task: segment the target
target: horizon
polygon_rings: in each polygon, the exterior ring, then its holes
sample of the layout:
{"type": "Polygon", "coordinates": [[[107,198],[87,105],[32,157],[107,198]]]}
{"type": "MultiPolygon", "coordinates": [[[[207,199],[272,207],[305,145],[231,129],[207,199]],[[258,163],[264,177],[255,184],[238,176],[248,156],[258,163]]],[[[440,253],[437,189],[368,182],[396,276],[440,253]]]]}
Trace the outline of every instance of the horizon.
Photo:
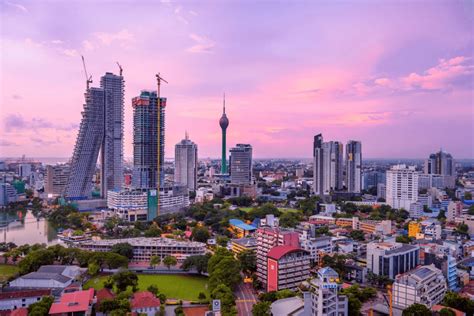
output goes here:
{"type": "Polygon", "coordinates": [[[161,88],[162,96],[167,98],[166,117],[166,152],[171,157],[175,145],[183,138],[186,129],[203,157],[219,157],[221,136],[218,122],[222,111],[222,93],[226,92],[226,110],[230,123],[227,133],[228,149],[238,142],[252,144],[255,159],[311,159],[313,135],[322,133],[324,141],[337,140],[344,144],[351,139],[362,141],[362,156],[380,157],[367,159],[424,159],[441,147],[457,160],[474,158],[474,2],[466,1],[424,3],[420,2],[374,3],[368,0],[356,3],[310,2],[246,2],[242,3],[122,1],[118,3],[78,1],[52,3],[28,1],[1,1],[1,76],[10,79],[1,81],[0,156],[47,155],[69,158],[72,154],[84,103],[85,78],[80,55],[85,57],[88,72],[93,75],[92,87],[97,86],[101,76],[107,72],[118,73],[117,60],[123,66],[125,83],[124,157],[132,156],[132,114],[131,99],[143,90],[155,90],[155,73],[159,72],[170,82],[161,88]],[[109,12],[99,20],[90,12],[109,12]],[[292,156],[309,158],[285,158],[290,151],[292,156]],[[418,158],[391,158],[399,155],[418,158]]]}

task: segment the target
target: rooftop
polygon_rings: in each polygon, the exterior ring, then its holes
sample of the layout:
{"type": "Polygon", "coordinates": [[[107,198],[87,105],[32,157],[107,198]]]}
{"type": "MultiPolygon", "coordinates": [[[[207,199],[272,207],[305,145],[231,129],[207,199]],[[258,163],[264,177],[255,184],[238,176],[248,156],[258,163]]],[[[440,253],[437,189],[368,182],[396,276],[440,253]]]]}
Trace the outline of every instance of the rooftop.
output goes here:
{"type": "Polygon", "coordinates": [[[144,291],[142,292],[138,292],[134,294],[132,298],[131,305],[132,309],[148,308],[153,307],[159,307],[160,305],[160,300],[156,298],[154,294],[148,291],[144,291]]]}
{"type": "Polygon", "coordinates": [[[255,226],[244,223],[242,220],[238,219],[230,219],[229,222],[230,225],[235,226],[242,229],[243,230],[247,231],[251,231],[256,230],[256,228],[255,226]]]}
{"type": "Polygon", "coordinates": [[[30,273],[22,276],[18,279],[42,280],[54,280],[61,283],[65,284],[71,280],[71,278],[57,273],[36,272],[32,272],[30,273]]]}
{"type": "Polygon", "coordinates": [[[284,256],[291,253],[296,252],[302,251],[306,252],[306,251],[298,247],[281,245],[283,246],[278,246],[274,247],[268,252],[267,257],[277,260],[281,259],[284,256]]]}
{"type": "Polygon", "coordinates": [[[0,292],[0,300],[5,300],[17,298],[35,297],[40,296],[47,296],[51,295],[51,290],[49,289],[41,289],[39,290],[23,290],[7,292],[0,292]]]}
{"type": "Polygon", "coordinates": [[[59,302],[53,303],[50,309],[49,314],[61,314],[78,312],[87,311],[92,303],[94,295],[94,289],[91,289],[83,291],[79,291],[68,293],[62,295],[59,302]]]}
{"type": "Polygon", "coordinates": [[[128,243],[135,247],[142,246],[162,246],[185,247],[205,247],[205,244],[200,242],[182,241],[166,238],[157,237],[153,238],[141,237],[133,238],[113,239],[92,241],[92,240],[81,242],[81,245],[95,245],[112,246],[119,243],[128,243]]]}
{"type": "Polygon", "coordinates": [[[253,247],[257,245],[257,241],[256,238],[242,238],[238,239],[232,239],[232,242],[245,247],[253,247]]]}

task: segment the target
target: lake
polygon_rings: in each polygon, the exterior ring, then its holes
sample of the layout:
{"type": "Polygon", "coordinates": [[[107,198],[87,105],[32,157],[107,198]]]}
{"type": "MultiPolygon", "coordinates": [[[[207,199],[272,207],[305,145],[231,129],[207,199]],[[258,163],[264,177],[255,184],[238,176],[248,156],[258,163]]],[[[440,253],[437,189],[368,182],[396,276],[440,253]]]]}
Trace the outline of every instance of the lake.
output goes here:
{"type": "Polygon", "coordinates": [[[36,218],[30,210],[25,212],[8,213],[0,212],[0,242],[13,242],[18,246],[26,244],[44,243],[50,245],[58,243],[57,232],[47,220],[43,218],[36,218]]]}

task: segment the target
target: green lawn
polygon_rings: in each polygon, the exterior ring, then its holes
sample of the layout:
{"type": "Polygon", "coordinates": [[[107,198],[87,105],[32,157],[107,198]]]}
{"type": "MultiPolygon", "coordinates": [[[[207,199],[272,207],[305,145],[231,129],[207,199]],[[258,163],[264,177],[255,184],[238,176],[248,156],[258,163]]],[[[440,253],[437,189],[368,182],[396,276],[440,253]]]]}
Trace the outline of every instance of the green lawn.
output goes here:
{"type": "Polygon", "coordinates": [[[18,273],[18,267],[13,265],[0,264],[0,283],[2,283],[6,282],[9,278],[10,277],[18,273]]]}
{"type": "MultiPolygon", "coordinates": [[[[289,212],[302,212],[302,211],[297,209],[291,208],[278,208],[280,212],[284,213],[289,212]]],[[[239,207],[239,209],[245,212],[248,212],[254,208],[252,207],[239,207]]]]}
{"type": "MultiPolygon", "coordinates": [[[[157,286],[160,292],[165,294],[170,299],[194,300],[198,300],[198,296],[200,292],[205,293],[207,297],[209,297],[209,293],[207,289],[207,282],[208,278],[203,276],[175,275],[142,274],[138,274],[139,282],[139,290],[145,290],[152,284],[157,286]]],[[[97,290],[103,288],[104,282],[107,276],[100,276],[89,280],[84,286],[84,290],[92,287],[97,290]]]]}

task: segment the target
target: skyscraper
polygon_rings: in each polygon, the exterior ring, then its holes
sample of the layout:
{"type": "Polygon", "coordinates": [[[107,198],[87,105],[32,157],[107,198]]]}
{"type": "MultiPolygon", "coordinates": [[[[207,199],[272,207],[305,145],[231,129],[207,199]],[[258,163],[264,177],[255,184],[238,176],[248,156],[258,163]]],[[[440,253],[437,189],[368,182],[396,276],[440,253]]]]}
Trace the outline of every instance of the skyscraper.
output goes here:
{"type": "Polygon", "coordinates": [[[101,181],[101,195],[105,198],[108,190],[121,188],[123,179],[123,107],[124,85],[123,76],[118,76],[107,72],[101,79],[101,88],[88,88],[85,94],[86,103],[82,114],[82,118],[71,162],[71,171],[65,193],[69,199],[85,199],[91,197],[92,183],[92,177],[95,171],[99,152],[101,153],[100,167],[101,181]]]}
{"type": "Polygon", "coordinates": [[[314,153],[313,159],[314,177],[313,189],[316,195],[326,195],[333,191],[342,189],[343,179],[343,147],[341,143],[336,141],[324,142],[321,134],[315,135],[313,147],[314,153]]]}
{"type": "Polygon", "coordinates": [[[86,199],[91,196],[92,186],[92,177],[95,172],[99,153],[102,144],[105,131],[104,126],[105,91],[100,88],[89,88],[85,94],[85,98],[86,102],[82,114],[82,118],[72,157],[70,173],[65,192],[65,196],[71,199],[86,199]]]}
{"type": "Polygon", "coordinates": [[[237,144],[236,147],[230,149],[230,176],[232,184],[250,184],[252,177],[252,146],[248,144],[237,144]]]}
{"type": "Polygon", "coordinates": [[[191,191],[195,191],[197,187],[197,145],[188,138],[188,134],[186,133],[185,137],[182,141],[175,145],[175,161],[174,180],[176,184],[184,185],[191,191]]]}
{"type": "Polygon", "coordinates": [[[221,174],[226,174],[228,173],[226,157],[226,130],[229,124],[229,121],[226,115],[225,110],[225,95],[224,93],[223,106],[223,113],[219,121],[219,124],[221,128],[222,132],[222,148],[221,169],[221,174]]]}
{"type": "Polygon", "coordinates": [[[354,141],[350,140],[346,145],[346,184],[348,192],[359,193],[361,192],[361,167],[362,163],[361,142],[359,141],[354,141]]]}
{"type": "Polygon", "coordinates": [[[438,152],[430,155],[428,159],[425,161],[424,170],[424,174],[436,174],[440,175],[453,176],[455,172],[454,161],[452,155],[441,150],[438,152]]]}
{"type": "MultiPolygon", "coordinates": [[[[158,188],[157,176],[158,168],[162,170],[164,161],[165,129],[165,116],[166,98],[161,98],[159,103],[156,91],[147,91],[143,90],[140,95],[132,99],[133,113],[133,167],[132,186],[138,189],[146,190],[158,188]],[[160,152],[158,155],[158,140],[160,140],[160,152]],[[158,115],[161,117],[158,123],[158,115]],[[158,130],[160,130],[160,134],[158,137],[158,130]]],[[[164,186],[164,172],[160,172],[160,188],[164,186]]]]}
{"type": "Polygon", "coordinates": [[[393,208],[399,209],[403,208],[408,211],[410,208],[411,204],[417,202],[418,198],[418,173],[416,170],[415,166],[407,166],[402,164],[393,166],[386,173],[386,202],[393,208]]]}
{"type": "Polygon", "coordinates": [[[115,75],[111,73],[107,73],[101,79],[100,84],[105,93],[105,106],[104,127],[105,129],[103,141],[101,148],[101,195],[105,198],[108,190],[116,190],[121,188],[123,183],[123,140],[124,118],[124,84],[123,77],[115,75]]]}

